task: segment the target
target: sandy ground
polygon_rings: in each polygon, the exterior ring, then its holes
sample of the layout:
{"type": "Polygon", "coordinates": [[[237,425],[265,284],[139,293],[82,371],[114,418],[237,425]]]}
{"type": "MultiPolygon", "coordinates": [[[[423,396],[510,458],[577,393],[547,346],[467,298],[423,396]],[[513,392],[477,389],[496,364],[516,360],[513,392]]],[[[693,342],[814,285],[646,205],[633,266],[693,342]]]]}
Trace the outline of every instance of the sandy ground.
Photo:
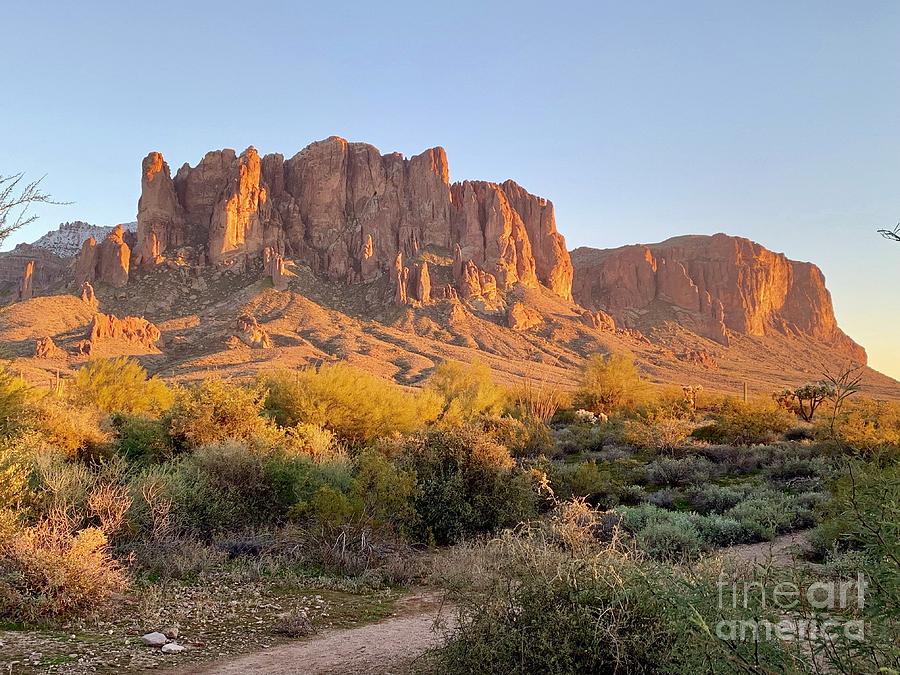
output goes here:
{"type": "Polygon", "coordinates": [[[236,658],[203,666],[196,664],[181,674],[224,675],[243,675],[249,673],[262,675],[396,673],[406,672],[414,661],[427,650],[440,644],[454,616],[453,610],[443,604],[441,595],[432,593],[422,593],[399,600],[396,615],[382,621],[357,628],[326,631],[301,642],[275,647],[236,658]]]}
{"type": "Polygon", "coordinates": [[[808,550],[810,546],[806,531],[800,531],[776,537],[773,541],[734,546],[722,551],[723,555],[726,559],[736,563],[751,563],[761,565],[771,564],[778,567],[792,566],[796,558],[801,557],[804,551],[808,550]]]}

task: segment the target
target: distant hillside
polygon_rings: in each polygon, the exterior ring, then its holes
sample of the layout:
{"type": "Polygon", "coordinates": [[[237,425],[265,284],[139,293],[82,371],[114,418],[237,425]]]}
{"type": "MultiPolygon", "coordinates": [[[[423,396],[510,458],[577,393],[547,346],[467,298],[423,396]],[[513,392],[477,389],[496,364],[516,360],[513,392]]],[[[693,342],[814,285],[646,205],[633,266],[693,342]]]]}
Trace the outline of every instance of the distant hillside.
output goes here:
{"type": "MultiPolygon", "coordinates": [[[[32,244],[35,246],[50,251],[63,258],[73,257],[78,254],[84,241],[91,237],[98,241],[102,241],[114,226],[107,226],[95,225],[81,221],[61,223],[57,230],[51,231],[41,237],[32,244]]],[[[124,230],[130,232],[137,232],[137,221],[122,224],[124,230]]]]}

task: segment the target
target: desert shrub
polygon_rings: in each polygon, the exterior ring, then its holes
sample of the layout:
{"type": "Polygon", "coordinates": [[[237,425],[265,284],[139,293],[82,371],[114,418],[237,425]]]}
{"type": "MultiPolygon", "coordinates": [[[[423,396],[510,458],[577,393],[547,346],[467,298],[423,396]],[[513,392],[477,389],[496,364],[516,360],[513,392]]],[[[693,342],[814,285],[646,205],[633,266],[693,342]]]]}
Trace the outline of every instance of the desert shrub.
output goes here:
{"type": "Polygon", "coordinates": [[[328,462],[346,459],[346,450],[332,430],[313,424],[300,423],[294,427],[290,427],[285,430],[285,441],[281,448],[289,454],[300,454],[308,457],[317,462],[328,462]]]}
{"type": "Polygon", "coordinates": [[[679,522],[673,521],[650,522],[636,533],[636,539],[643,550],[653,557],[660,560],[675,561],[691,560],[697,557],[702,550],[703,546],[699,532],[690,521],[679,522]]]}
{"type": "Polygon", "coordinates": [[[415,500],[415,507],[420,520],[419,536],[442,544],[455,542],[467,536],[517,524],[535,513],[537,500],[527,473],[518,469],[506,449],[487,438],[477,429],[423,432],[412,436],[404,441],[400,467],[415,473],[419,487],[415,500]]]}
{"type": "Polygon", "coordinates": [[[578,407],[593,411],[611,414],[636,405],[647,397],[648,387],[631,357],[621,354],[595,355],[587,360],[582,368],[580,384],[576,394],[574,404],[578,407]]]}
{"type": "Polygon", "coordinates": [[[415,474],[396,465],[379,452],[372,450],[368,450],[359,454],[354,460],[355,475],[354,473],[353,493],[367,522],[377,524],[390,524],[402,533],[412,532],[417,524],[415,501],[419,490],[415,474]]]}
{"type": "Polygon", "coordinates": [[[560,499],[587,498],[590,502],[595,504],[603,498],[611,496],[614,491],[609,474],[601,471],[596,461],[589,460],[572,464],[553,465],[550,470],[551,483],[556,494],[560,499]]]}
{"type": "Polygon", "coordinates": [[[42,445],[63,452],[71,457],[93,457],[105,455],[112,439],[97,409],[73,407],[53,397],[43,397],[29,405],[29,425],[42,436],[42,445]]]}
{"type": "Polygon", "coordinates": [[[648,499],[649,503],[660,508],[667,509],[675,509],[679,502],[684,501],[684,495],[681,490],[666,487],[655,491],[649,494],[648,499]]]}
{"type": "Polygon", "coordinates": [[[544,424],[534,420],[522,420],[507,416],[492,416],[483,418],[482,425],[486,433],[499,444],[505,447],[516,457],[533,457],[541,455],[551,456],[555,454],[557,449],[549,428],[544,424]]]}
{"type": "Polygon", "coordinates": [[[799,528],[811,526],[814,522],[814,514],[808,509],[804,509],[789,495],[779,492],[763,489],[756,492],[726,511],[721,515],[738,521],[751,533],[754,541],[770,541],[778,534],[799,528]]]}
{"type": "Polygon", "coordinates": [[[755,449],[725,445],[710,445],[696,449],[698,454],[716,463],[722,471],[728,474],[747,474],[756,471],[761,467],[764,458],[762,454],[755,449]]]}
{"type": "Polygon", "coordinates": [[[172,392],[163,381],[155,377],[148,378],[147,373],[135,360],[124,357],[95,360],[78,369],[69,387],[69,395],[76,404],[83,406],[93,406],[104,412],[116,412],[151,415],[158,414],[170,407],[173,397],[172,392]]]}
{"type": "Polygon", "coordinates": [[[793,416],[770,400],[744,402],[729,398],[724,400],[713,414],[716,423],[698,428],[693,434],[695,438],[716,443],[724,443],[732,445],[750,445],[770,442],[785,432],[793,424],[793,416]]]}
{"type": "Polygon", "coordinates": [[[121,413],[117,413],[111,416],[110,420],[115,433],[115,445],[117,452],[131,462],[162,462],[171,459],[174,455],[175,450],[168,432],[168,425],[163,421],[140,416],[121,413]]]}
{"type": "Polygon", "coordinates": [[[746,490],[739,487],[723,486],[712,484],[692,486],[686,490],[686,496],[688,503],[693,510],[701,514],[720,513],[727,511],[741,501],[746,496],[746,490]]]}
{"type": "Polygon", "coordinates": [[[653,484],[679,486],[703,483],[707,482],[717,471],[715,466],[708,460],[700,456],[691,455],[681,458],[656,457],[647,467],[646,473],[648,481],[653,484]]]}
{"type": "MultiPolygon", "coordinates": [[[[693,673],[710,671],[709,664],[730,664],[745,659],[774,672],[792,672],[792,662],[782,641],[766,640],[725,643],[717,640],[711,628],[721,617],[716,587],[717,575],[712,572],[692,572],[646,559],[618,542],[581,549],[577,556],[556,543],[566,538],[536,527],[506,534],[482,546],[457,547],[435,573],[442,585],[449,587],[460,608],[460,622],[447,643],[433,654],[435,673],[590,673],[603,675],[617,673],[693,673]]],[[[756,606],[728,612],[729,618],[748,619],[760,615],[756,606]]]]}
{"type": "MultiPolygon", "coordinates": [[[[821,554],[834,558],[845,552],[851,552],[857,555],[844,558],[853,573],[862,573],[874,589],[872,594],[866,593],[866,619],[877,622],[887,619],[895,622],[900,610],[900,586],[896,583],[900,575],[900,464],[890,461],[884,464],[854,460],[845,463],[841,477],[832,484],[833,499],[819,506],[821,522],[814,532],[812,539],[821,554]]],[[[900,660],[896,650],[896,622],[886,638],[894,645],[894,658],[900,660]]]]}
{"type": "Polygon", "coordinates": [[[164,497],[171,501],[171,519],[179,529],[205,535],[226,530],[239,529],[284,517],[287,507],[278,497],[274,480],[268,475],[266,457],[250,450],[247,446],[237,441],[225,441],[203,446],[166,467],[165,473],[153,472],[156,479],[161,481],[164,497]]]}
{"type": "Polygon", "coordinates": [[[545,381],[538,382],[526,377],[521,384],[512,388],[509,398],[511,402],[511,411],[513,415],[530,425],[539,426],[546,426],[553,420],[559,408],[568,406],[571,402],[571,395],[557,386],[545,381]]]}
{"type": "Polygon", "coordinates": [[[838,440],[843,444],[864,454],[869,454],[879,449],[892,448],[895,458],[900,445],[900,404],[864,398],[861,398],[844,407],[836,425],[838,440]]]}
{"type": "Polygon", "coordinates": [[[624,441],[630,445],[640,448],[648,448],[663,451],[671,451],[681,446],[691,433],[693,426],[690,422],[654,410],[632,420],[625,421],[624,441]]]}
{"type": "Polygon", "coordinates": [[[555,432],[555,439],[558,451],[562,454],[575,454],[583,452],[600,451],[608,441],[611,435],[610,430],[611,423],[592,425],[578,424],[565,427],[555,432]]]}
{"type": "Polygon", "coordinates": [[[202,382],[179,390],[176,394],[174,403],[164,417],[171,436],[178,447],[193,448],[226,440],[258,440],[269,443],[277,436],[269,421],[261,415],[265,393],[260,388],[246,387],[220,379],[207,379],[202,382]]]}
{"type": "Polygon", "coordinates": [[[453,361],[445,361],[437,365],[427,385],[428,389],[441,397],[443,405],[439,418],[444,426],[457,426],[485,416],[496,416],[500,414],[507,403],[507,392],[492,381],[490,368],[482,362],[476,361],[466,365],[453,361]]]}
{"type": "Polygon", "coordinates": [[[34,525],[5,535],[0,542],[0,616],[9,619],[28,622],[38,622],[71,618],[95,608],[126,587],[127,581],[122,570],[110,553],[106,537],[99,528],[86,528],[71,534],[66,520],[45,519],[34,525]]]}
{"type": "Polygon", "coordinates": [[[428,392],[409,392],[394,384],[362,370],[342,364],[335,364],[294,372],[284,371],[265,376],[260,381],[265,394],[265,410],[278,424],[288,427],[303,423],[316,425],[330,430],[341,438],[354,443],[363,443],[388,435],[410,433],[421,428],[437,417],[440,407],[439,398],[428,392]]]}
{"type": "Polygon", "coordinates": [[[7,368],[3,367],[0,371],[0,435],[6,435],[21,425],[22,418],[25,412],[25,408],[29,393],[29,388],[24,379],[11,373],[7,368]]]}
{"type": "Polygon", "coordinates": [[[755,532],[736,519],[716,514],[693,517],[692,520],[701,541],[707,546],[715,548],[735,545],[754,541],[755,532]]]}

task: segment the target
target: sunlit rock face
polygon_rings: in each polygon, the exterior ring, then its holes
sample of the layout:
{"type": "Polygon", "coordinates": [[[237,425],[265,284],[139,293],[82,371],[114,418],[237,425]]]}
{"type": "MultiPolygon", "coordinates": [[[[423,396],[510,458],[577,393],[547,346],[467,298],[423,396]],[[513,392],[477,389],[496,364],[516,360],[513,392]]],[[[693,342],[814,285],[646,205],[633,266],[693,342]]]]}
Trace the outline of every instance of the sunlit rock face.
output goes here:
{"type": "Polygon", "coordinates": [[[135,259],[141,266],[162,263],[168,251],[181,246],[201,247],[212,264],[225,264],[238,257],[255,255],[267,248],[278,254],[291,257],[328,278],[352,283],[370,281],[389,273],[404,301],[430,302],[431,293],[429,271],[415,260],[427,249],[452,254],[457,243],[470,274],[485,275],[485,284],[505,289],[517,284],[532,286],[543,284],[566,299],[571,298],[572,267],[562,236],[557,233],[551,202],[530,194],[511,181],[499,184],[468,181],[450,186],[447,154],[438,146],[408,159],[397,153],[383,155],[371,145],[332,137],[313,143],[289,159],[275,153],[261,157],[252,146],[239,155],[230,149],[210,152],[194,167],[183,165],[173,179],[161,153],[153,152],[144,159],[138,217],[138,243],[135,259]],[[400,292],[398,274],[414,286],[400,292]],[[402,255],[400,270],[396,269],[398,253],[402,255]]]}
{"type": "Polygon", "coordinates": [[[793,261],[745,238],[718,234],[711,236],[692,235],[673,238],[657,244],[628,246],[603,250],[580,248],[573,251],[574,276],[573,291],[575,300],[588,309],[604,309],[625,325],[638,325],[643,320],[658,323],[669,318],[725,345],[730,333],[760,336],[775,334],[796,334],[807,335],[836,348],[858,363],[866,363],[866,351],[840,330],[836,322],[830,296],[820,269],[811,263],[793,261]]]}

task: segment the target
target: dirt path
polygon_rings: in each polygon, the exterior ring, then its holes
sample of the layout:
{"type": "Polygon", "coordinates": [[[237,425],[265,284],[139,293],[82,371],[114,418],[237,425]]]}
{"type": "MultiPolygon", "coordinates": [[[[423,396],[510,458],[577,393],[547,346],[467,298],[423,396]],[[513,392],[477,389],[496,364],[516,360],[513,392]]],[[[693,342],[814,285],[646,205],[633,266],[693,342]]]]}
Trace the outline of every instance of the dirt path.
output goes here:
{"type": "Polygon", "coordinates": [[[280,646],[204,666],[195,663],[187,672],[200,675],[243,675],[250,673],[266,675],[319,674],[396,673],[405,671],[414,660],[430,648],[439,645],[447,628],[436,629],[436,621],[446,626],[454,617],[453,610],[442,604],[441,596],[431,593],[422,593],[399,600],[396,615],[376,623],[356,628],[325,631],[305,641],[280,646]]]}
{"type": "Polygon", "coordinates": [[[780,567],[792,566],[796,558],[800,557],[802,553],[810,548],[808,536],[808,531],[799,531],[777,537],[773,541],[754,544],[738,545],[723,550],[722,554],[725,559],[737,563],[750,563],[762,565],[770,564],[780,567]]]}

